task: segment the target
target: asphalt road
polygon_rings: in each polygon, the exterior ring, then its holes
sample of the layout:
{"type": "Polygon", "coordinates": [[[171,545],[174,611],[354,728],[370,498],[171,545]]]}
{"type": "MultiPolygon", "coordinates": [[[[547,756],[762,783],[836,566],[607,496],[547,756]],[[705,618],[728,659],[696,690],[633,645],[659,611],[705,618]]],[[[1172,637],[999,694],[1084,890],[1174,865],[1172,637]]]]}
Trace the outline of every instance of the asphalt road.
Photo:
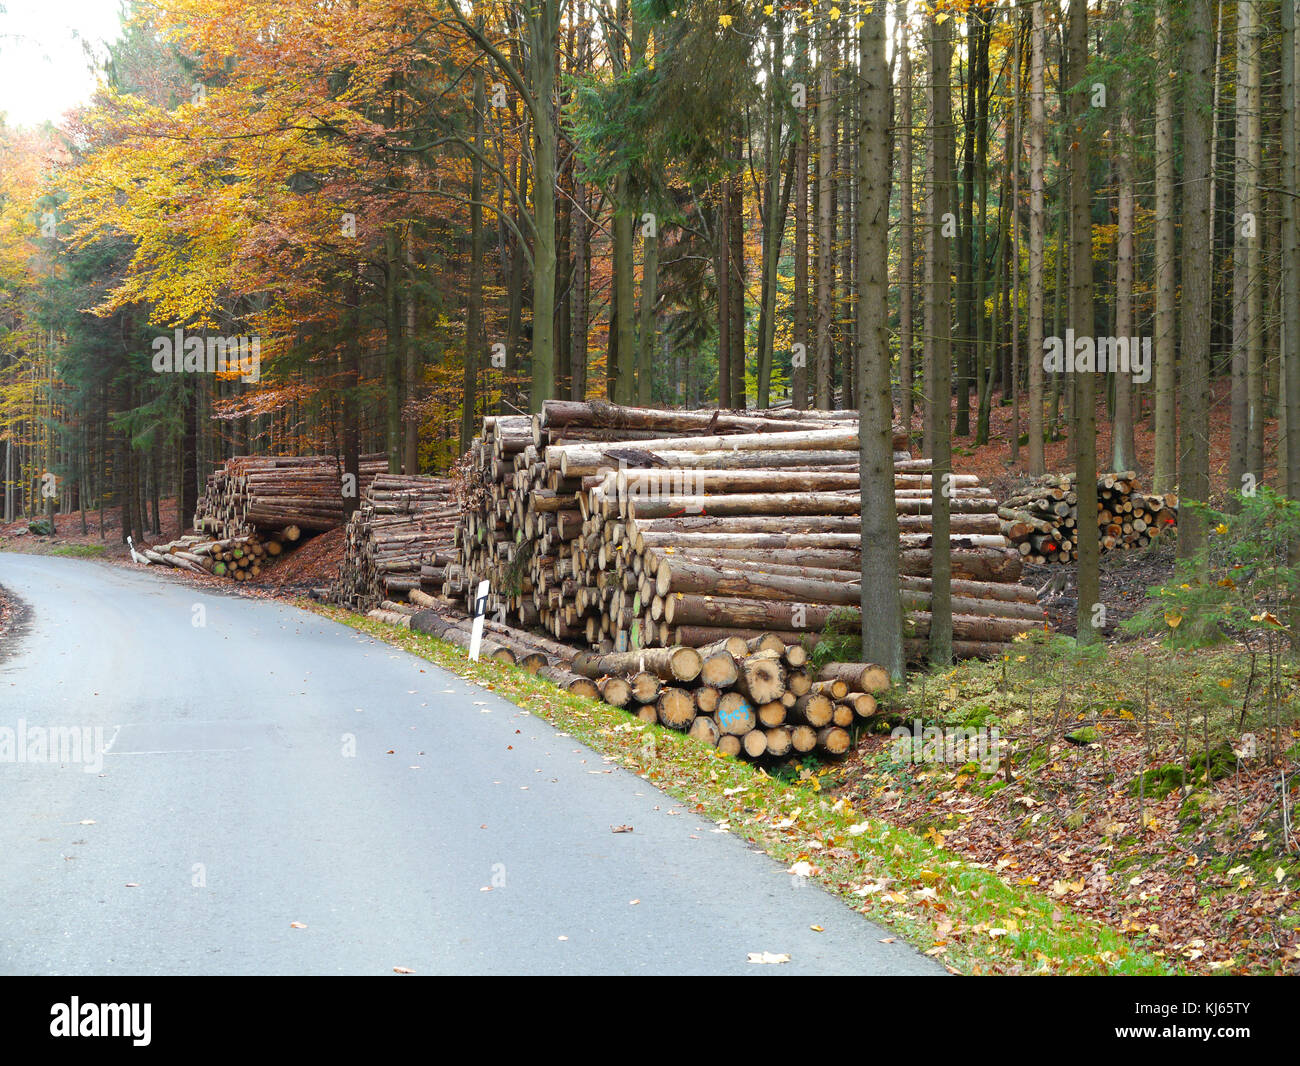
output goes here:
{"type": "Polygon", "coordinates": [[[0,644],[0,971],[7,974],[391,974],[396,966],[422,974],[932,974],[943,969],[862,919],[842,903],[550,725],[477,686],[357,632],[282,604],[200,592],[152,571],[133,572],[95,562],[2,553],[0,583],[27,604],[26,618],[0,644]],[[40,728],[75,727],[82,751],[65,734],[57,756],[41,756],[40,728]],[[789,964],[751,965],[750,952],[789,953],[789,964]]]}

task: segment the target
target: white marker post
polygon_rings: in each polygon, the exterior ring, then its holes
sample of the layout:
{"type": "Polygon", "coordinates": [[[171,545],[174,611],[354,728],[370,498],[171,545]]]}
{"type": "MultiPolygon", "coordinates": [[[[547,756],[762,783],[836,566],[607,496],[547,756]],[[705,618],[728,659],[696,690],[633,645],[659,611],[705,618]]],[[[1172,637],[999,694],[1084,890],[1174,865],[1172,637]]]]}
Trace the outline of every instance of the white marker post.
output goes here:
{"type": "Polygon", "coordinates": [[[474,604],[472,634],[469,655],[471,661],[478,661],[480,648],[484,626],[490,582],[484,579],[478,585],[474,604]]]}

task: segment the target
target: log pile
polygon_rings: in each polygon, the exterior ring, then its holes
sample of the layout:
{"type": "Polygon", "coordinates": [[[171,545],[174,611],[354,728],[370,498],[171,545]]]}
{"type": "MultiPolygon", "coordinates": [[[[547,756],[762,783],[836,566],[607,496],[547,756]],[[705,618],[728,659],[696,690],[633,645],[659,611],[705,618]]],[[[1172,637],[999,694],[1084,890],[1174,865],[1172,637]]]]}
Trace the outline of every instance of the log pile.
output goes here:
{"type": "Polygon", "coordinates": [[[273,534],[263,535],[255,533],[246,536],[216,540],[198,535],[186,535],[165,544],[142,548],[140,553],[150,564],[165,565],[194,572],[205,572],[239,582],[255,579],[272,562],[299,539],[300,533],[296,526],[289,526],[273,534]]]}
{"type": "Polygon", "coordinates": [[[382,600],[404,601],[412,589],[441,595],[448,567],[454,560],[452,546],[454,527],[460,512],[452,497],[452,481],[444,478],[380,473],[374,476],[346,529],[344,554],[334,592],[334,601],[356,609],[369,610],[382,600]]]}
{"type": "MultiPolygon", "coordinates": [[[[664,411],[552,400],[538,416],[489,417],[465,460],[464,515],[455,532],[457,559],[443,593],[468,597],[482,578],[491,582],[489,605],[524,627],[541,625],[557,640],[583,642],[603,652],[708,644],[733,635],[745,639],[773,630],[789,645],[820,633],[834,613],[851,625],[859,614],[860,522],[858,427],[854,412],[772,412],[664,411]]],[[[958,655],[994,655],[1017,634],[1044,623],[1032,589],[1017,585],[1023,560],[1002,535],[994,496],[971,475],[955,475],[951,483],[954,643],[958,655]]],[[[901,586],[908,619],[908,654],[920,658],[928,635],[931,547],[929,463],[909,457],[905,432],[895,428],[895,506],[900,520],[901,586]]]]}
{"type": "Polygon", "coordinates": [[[786,757],[815,751],[842,756],[851,747],[851,725],[878,713],[876,694],[888,687],[888,676],[881,668],[864,664],[836,664],[816,682],[802,645],[788,645],[774,634],[761,634],[746,640],[735,635],[696,649],[682,645],[618,653],[579,652],[574,658],[572,671],[596,681],[602,700],[636,714],[642,720],[682,731],[731,755],[786,757]]]}
{"type": "MultiPolygon", "coordinates": [[[[219,539],[241,537],[255,531],[263,533],[293,526],[304,532],[323,532],[344,523],[343,474],[339,460],[332,456],[278,457],[239,456],[228,460],[210,474],[192,520],[195,532],[219,539]]],[[[381,454],[361,457],[358,496],[362,495],[373,478],[387,468],[387,458],[381,454]]]]}
{"type": "MultiPolygon", "coordinates": [[[[997,511],[1001,532],[1028,562],[1037,564],[1066,563],[1077,561],[1078,497],[1075,474],[1056,476],[1043,476],[1002,502],[997,511]]],[[[1142,493],[1134,471],[1099,475],[1097,485],[1097,520],[1101,552],[1122,551],[1143,547],[1171,527],[1176,527],[1179,501],[1175,494],[1153,495],[1142,493]]]]}
{"type": "MultiPolygon", "coordinates": [[[[700,648],[677,646],[620,653],[584,652],[485,618],[479,657],[513,664],[551,680],[564,690],[624,709],[641,719],[681,731],[730,755],[785,757],[817,752],[842,756],[852,744],[851,726],[878,714],[877,696],[889,686],[888,674],[881,667],[863,663],[829,663],[814,672],[802,645],[788,645],[774,634],[761,634],[747,640],[734,636],[700,648]]],[[[419,590],[411,590],[408,603],[386,600],[367,614],[373,619],[427,633],[469,649],[473,619],[419,590]]]]}

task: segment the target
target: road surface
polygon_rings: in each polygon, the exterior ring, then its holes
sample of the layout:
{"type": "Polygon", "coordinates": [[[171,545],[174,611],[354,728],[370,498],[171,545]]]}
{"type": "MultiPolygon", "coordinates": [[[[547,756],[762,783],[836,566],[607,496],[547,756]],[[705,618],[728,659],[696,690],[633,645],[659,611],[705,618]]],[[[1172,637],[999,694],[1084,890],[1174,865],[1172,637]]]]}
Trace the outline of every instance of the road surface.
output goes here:
{"type": "Polygon", "coordinates": [[[350,629],[280,603],[203,593],[156,572],[119,569],[100,562],[0,553],[0,583],[28,605],[20,628],[0,638],[0,738],[11,730],[7,755],[0,739],[0,971],[7,974],[390,974],[398,966],[423,974],[828,974],[930,974],[944,971],[841,903],[592,750],[484,689],[350,629]],[[60,727],[78,730],[79,754],[67,734],[43,748],[34,741],[60,727]],[[789,953],[786,965],[748,964],[750,952],[789,953]]]}

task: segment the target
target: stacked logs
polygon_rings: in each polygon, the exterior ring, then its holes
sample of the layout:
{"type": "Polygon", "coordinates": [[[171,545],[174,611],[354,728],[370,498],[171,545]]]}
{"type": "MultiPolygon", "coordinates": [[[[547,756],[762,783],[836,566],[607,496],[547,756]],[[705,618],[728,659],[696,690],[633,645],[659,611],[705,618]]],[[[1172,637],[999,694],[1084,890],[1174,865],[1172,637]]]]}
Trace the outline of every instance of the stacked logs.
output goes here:
{"type": "MultiPolygon", "coordinates": [[[[1078,496],[1075,475],[1043,476],[1002,502],[997,511],[1002,533],[1028,562],[1038,564],[1073,562],[1077,560],[1078,496]]],[[[1135,471],[1099,475],[1097,485],[1097,520],[1101,552],[1121,551],[1144,547],[1177,522],[1179,498],[1174,494],[1151,495],[1141,492],[1135,471]]]]}
{"type": "MultiPolygon", "coordinates": [[[[589,494],[594,513],[603,516],[601,532],[613,546],[615,572],[624,574],[624,617],[630,590],[632,617],[644,608],[641,624],[651,643],[701,644],[736,631],[776,630],[788,642],[821,632],[838,615],[842,628],[855,632],[860,628],[860,495],[855,472],[845,484],[837,474],[800,474],[795,481],[763,470],[743,473],[693,472],[689,495],[668,491],[652,469],[611,474],[589,494]],[[787,491],[801,482],[827,490],[787,491]]],[[[950,483],[953,633],[955,650],[962,656],[993,656],[1019,634],[1043,622],[1033,589],[1018,585],[1019,565],[997,530],[996,502],[972,475],[956,475],[950,483]]],[[[932,552],[929,475],[914,469],[895,473],[894,503],[900,528],[900,583],[908,654],[916,660],[924,656],[928,639],[932,552]]]]}
{"type": "MultiPolygon", "coordinates": [[[[544,677],[569,692],[625,709],[644,720],[682,731],[730,755],[786,757],[815,751],[842,756],[851,746],[850,726],[879,713],[876,696],[889,686],[888,674],[881,667],[863,663],[829,663],[814,671],[802,645],[788,645],[775,634],[760,634],[747,640],[733,636],[700,648],[681,646],[616,653],[580,652],[543,637],[486,619],[478,656],[515,665],[544,677]]],[[[427,633],[469,649],[473,619],[419,590],[412,590],[407,603],[386,600],[367,614],[370,618],[427,633]]]]}
{"type": "Polygon", "coordinates": [[[452,497],[452,481],[444,478],[380,473],[374,476],[346,528],[344,555],[333,595],[335,602],[355,608],[368,610],[382,600],[405,600],[411,589],[440,594],[447,577],[446,569],[454,560],[451,543],[459,510],[452,497]]]}
{"type": "MultiPolygon", "coordinates": [[[[853,412],[774,412],[660,411],[596,403],[548,402],[539,416],[490,418],[467,458],[466,513],[456,532],[458,562],[445,587],[446,595],[469,594],[480,579],[490,581],[489,607],[526,626],[541,624],[558,640],[583,641],[604,651],[675,645],[705,645],[729,636],[748,638],[772,629],[789,644],[821,631],[835,613],[853,627],[859,612],[860,520],[858,429],[853,412]]],[[[1044,621],[1030,588],[1017,586],[1022,560],[1001,534],[994,497],[971,475],[955,475],[950,482],[955,648],[960,655],[994,655],[1015,635],[1044,621]]],[[[901,585],[910,623],[908,651],[919,657],[928,634],[931,554],[929,463],[909,458],[905,433],[895,429],[895,504],[900,523],[901,585]]]]}
{"type": "Polygon", "coordinates": [[[140,553],[150,564],[166,565],[195,572],[205,572],[239,582],[247,581],[260,576],[262,569],[300,538],[300,532],[294,525],[269,535],[251,534],[246,536],[216,540],[196,535],[187,535],[165,544],[142,548],[140,553]]]}
{"type": "MultiPolygon", "coordinates": [[[[574,649],[557,645],[545,638],[484,619],[484,635],[480,641],[479,657],[515,665],[546,678],[567,691],[592,699],[600,698],[597,685],[592,681],[567,669],[574,649]]],[[[471,648],[473,620],[448,603],[416,589],[408,593],[409,603],[386,600],[367,613],[370,618],[432,635],[467,649],[471,648]]]]}
{"type": "MultiPolygon", "coordinates": [[[[665,411],[592,403],[548,401],[541,415],[488,417],[463,462],[465,481],[460,498],[464,514],[455,534],[459,562],[446,583],[445,594],[470,596],[481,579],[490,582],[489,611],[500,608],[525,626],[542,623],[559,640],[585,638],[585,620],[595,606],[577,593],[594,591],[597,572],[612,569],[612,563],[591,544],[584,513],[585,475],[647,461],[648,450],[668,443],[665,462],[682,454],[678,449],[690,448],[691,463],[717,460],[727,463],[778,466],[790,470],[857,470],[857,427],[852,413],[801,412],[806,420],[712,411],[665,411]]],[[[899,430],[894,447],[906,447],[906,437],[899,430]]],[[[612,595],[602,579],[599,591],[612,595]]]]}
{"type": "MultiPolygon", "coordinates": [[[[221,539],[243,536],[255,530],[263,532],[295,526],[304,532],[321,532],[341,526],[344,521],[344,475],[338,458],[327,456],[281,457],[238,456],[226,461],[209,476],[194,513],[193,528],[198,533],[221,539]]],[[[375,475],[385,471],[388,462],[384,455],[362,456],[357,494],[363,493],[375,475]]]]}
{"type": "Polygon", "coordinates": [[[620,653],[579,652],[574,658],[573,671],[596,681],[603,701],[635,713],[641,720],[683,731],[729,755],[784,757],[818,751],[832,755],[845,754],[851,743],[850,725],[877,714],[876,694],[888,687],[888,675],[881,668],[864,664],[835,664],[816,673],[808,667],[807,652],[800,644],[788,645],[776,634],[760,634],[748,639],[734,636],[697,648],[682,645],[620,653]]]}

